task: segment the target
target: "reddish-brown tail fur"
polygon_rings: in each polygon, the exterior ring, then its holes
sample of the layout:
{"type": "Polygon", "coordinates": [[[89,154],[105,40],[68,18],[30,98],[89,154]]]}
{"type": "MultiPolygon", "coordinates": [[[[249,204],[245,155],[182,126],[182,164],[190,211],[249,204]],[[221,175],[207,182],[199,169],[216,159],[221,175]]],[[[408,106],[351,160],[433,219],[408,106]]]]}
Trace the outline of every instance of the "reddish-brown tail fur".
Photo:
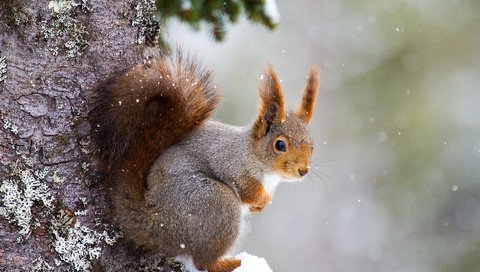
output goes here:
{"type": "Polygon", "coordinates": [[[195,61],[177,52],[174,56],[163,56],[155,49],[149,52],[144,64],[137,65],[123,73],[112,78],[99,87],[95,106],[90,114],[93,131],[93,140],[101,158],[105,164],[106,175],[116,191],[115,197],[139,200],[143,200],[143,193],[147,174],[154,161],[165,148],[176,142],[202,124],[211,114],[218,104],[220,94],[211,81],[211,72],[203,68],[195,61]]]}

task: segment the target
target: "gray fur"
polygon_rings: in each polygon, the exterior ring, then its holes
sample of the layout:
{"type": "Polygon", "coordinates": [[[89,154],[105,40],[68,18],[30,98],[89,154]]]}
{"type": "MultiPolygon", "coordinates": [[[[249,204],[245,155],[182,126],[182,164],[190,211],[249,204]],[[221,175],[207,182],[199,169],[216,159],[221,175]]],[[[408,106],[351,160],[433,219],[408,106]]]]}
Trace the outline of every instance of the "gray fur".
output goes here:
{"type": "Polygon", "coordinates": [[[160,251],[170,255],[190,255],[197,252],[209,253],[205,256],[194,256],[207,263],[217,250],[221,256],[233,246],[238,238],[241,216],[241,203],[238,192],[243,176],[248,175],[262,181],[264,175],[271,172],[271,160],[276,157],[271,147],[271,140],[279,134],[285,135],[299,143],[311,142],[306,129],[306,124],[301,121],[292,113],[284,123],[274,127],[261,143],[253,142],[251,127],[236,127],[216,122],[207,122],[186,138],[167,149],[155,162],[150,171],[147,181],[146,201],[152,212],[152,220],[149,232],[158,237],[152,237],[152,241],[160,251]]]}
{"type": "Polygon", "coordinates": [[[152,167],[147,181],[148,185],[146,200],[153,210],[162,216],[154,217],[152,224],[152,234],[162,234],[169,238],[155,237],[160,252],[166,252],[172,255],[190,255],[195,252],[206,252],[208,256],[200,256],[201,262],[208,263],[217,250],[224,250],[217,255],[222,255],[233,246],[238,237],[241,217],[240,211],[241,203],[236,186],[241,182],[241,178],[245,171],[261,180],[269,168],[254,155],[249,145],[252,145],[249,129],[234,127],[215,122],[207,122],[206,124],[180,142],[167,149],[156,161],[152,167]],[[176,252],[169,252],[172,248],[177,248],[176,252]],[[181,243],[185,245],[184,249],[180,247],[181,243]],[[198,246],[202,248],[189,248],[198,246]]]}

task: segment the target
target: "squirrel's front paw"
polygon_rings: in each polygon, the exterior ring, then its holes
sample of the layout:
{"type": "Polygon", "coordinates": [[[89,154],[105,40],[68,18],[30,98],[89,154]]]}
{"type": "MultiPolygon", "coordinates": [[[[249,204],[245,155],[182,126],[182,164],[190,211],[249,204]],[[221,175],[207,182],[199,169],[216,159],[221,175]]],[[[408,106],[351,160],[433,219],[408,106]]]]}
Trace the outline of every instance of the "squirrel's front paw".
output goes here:
{"type": "Polygon", "coordinates": [[[242,203],[249,207],[250,212],[259,212],[271,201],[272,197],[265,189],[261,182],[261,181],[255,179],[247,176],[242,183],[243,187],[240,188],[239,192],[242,203]]]}
{"type": "Polygon", "coordinates": [[[262,211],[265,206],[271,201],[272,197],[272,196],[265,192],[264,193],[260,195],[256,202],[251,204],[250,207],[250,211],[253,212],[258,212],[262,211]]]}

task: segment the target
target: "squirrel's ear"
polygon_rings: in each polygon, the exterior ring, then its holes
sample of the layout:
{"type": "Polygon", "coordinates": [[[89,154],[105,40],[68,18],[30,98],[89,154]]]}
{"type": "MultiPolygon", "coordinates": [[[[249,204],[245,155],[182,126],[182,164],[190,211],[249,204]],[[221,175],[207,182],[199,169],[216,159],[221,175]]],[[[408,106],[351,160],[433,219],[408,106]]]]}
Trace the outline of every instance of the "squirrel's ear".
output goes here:
{"type": "Polygon", "coordinates": [[[277,124],[283,122],[285,119],[284,102],[284,98],[281,86],[277,76],[270,65],[268,66],[266,74],[261,76],[261,82],[259,86],[259,92],[261,101],[257,118],[254,125],[253,133],[255,138],[260,138],[266,135],[269,131],[272,124],[277,124]]]}
{"type": "Polygon", "coordinates": [[[316,67],[312,67],[310,71],[305,89],[300,106],[299,106],[295,112],[297,116],[298,116],[302,119],[307,123],[309,123],[313,115],[314,107],[317,94],[319,86],[319,72],[316,67]]]}

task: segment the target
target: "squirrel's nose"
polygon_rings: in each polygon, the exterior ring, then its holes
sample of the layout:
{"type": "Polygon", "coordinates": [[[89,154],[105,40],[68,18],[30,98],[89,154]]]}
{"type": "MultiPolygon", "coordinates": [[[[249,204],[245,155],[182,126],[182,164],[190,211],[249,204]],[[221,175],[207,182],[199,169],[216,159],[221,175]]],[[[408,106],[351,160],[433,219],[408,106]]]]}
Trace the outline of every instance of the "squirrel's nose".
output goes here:
{"type": "Polygon", "coordinates": [[[299,168],[298,171],[299,175],[303,177],[304,176],[308,173],[309,169],[307,168],[299,168]]]}

